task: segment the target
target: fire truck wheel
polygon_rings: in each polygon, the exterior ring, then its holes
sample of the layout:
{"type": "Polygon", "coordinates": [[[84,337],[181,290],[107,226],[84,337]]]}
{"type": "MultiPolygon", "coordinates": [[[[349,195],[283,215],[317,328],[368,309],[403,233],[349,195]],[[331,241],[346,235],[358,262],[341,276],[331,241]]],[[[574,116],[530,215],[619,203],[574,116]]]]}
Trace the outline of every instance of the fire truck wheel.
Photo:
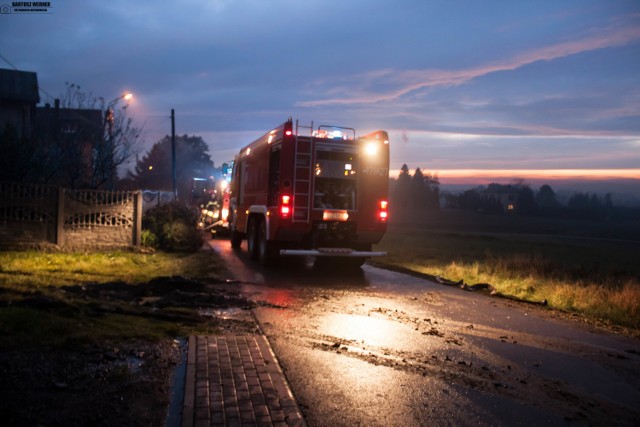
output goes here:
{"type": "Polygon", "coordinates": [[[262,221],[259,227],[257,244],[258,258],[261,264],[265,266],[273,265],[277,259],[277,249],[273,242],[269,242],[267,238],[266,223],[265,221],[262,221]]]}
{"type": "Polygon", "coordinates": [[[247,231],[247,243],[249,255],[252,260],[258,260],[258,246],[257,242],[258,234],[257,220],[254,218],[250,219],[247,231]]]}
{"type": "Polygon", "coordinates": [[[242,238],[240,234],[235,230],[232,230],[230,239],[232,248],[236,249],[240,248],[242,242],[242,238]]]}

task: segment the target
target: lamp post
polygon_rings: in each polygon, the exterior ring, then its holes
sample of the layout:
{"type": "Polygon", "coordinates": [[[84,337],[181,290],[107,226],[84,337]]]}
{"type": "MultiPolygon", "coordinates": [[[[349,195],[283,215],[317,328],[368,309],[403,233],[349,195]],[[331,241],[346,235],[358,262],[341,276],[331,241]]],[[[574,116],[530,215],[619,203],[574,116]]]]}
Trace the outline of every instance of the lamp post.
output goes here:
{"type": "Polygon", "coordinates": [[[108,131],[108,135],[110,139],[112,135],[113,125],[114,119],[113,108],[118,101],[122,99],[126,100],[128,104],[122,107],[125,109],[128,107],[129,103],[133,97],[133,93],[127,92],[120,96],[110,101],[107,105],[105,112],[105,127],[109,125],[108,131]]]}
{"type": "Polygon", "coordinates": [[[133,97],[133,93],[127,92],[110,101],[107,105],[105,112],[105,118],[103,132],[106,132],[106,147],[103,149],[99,149],[100,153],[97,153],[97,160],[102,174],[110,174],[106,181],[109,182],[112,190],[114,183],[113,159],[114,155],[113,138],[113,128],[115,119],[114,115],[113,108],[122,98],[128,103],[122,107],[125,109],[128,107],[129,103],[133,97]]]}
{"type": "Polygon", "coordinates": [[[171,108],[171,137],[172,159],[172,177],[173,189],[174,201],[177,200],[177,195],[176,172],[176,148],[175,125],[175,110],[171,108]]]}

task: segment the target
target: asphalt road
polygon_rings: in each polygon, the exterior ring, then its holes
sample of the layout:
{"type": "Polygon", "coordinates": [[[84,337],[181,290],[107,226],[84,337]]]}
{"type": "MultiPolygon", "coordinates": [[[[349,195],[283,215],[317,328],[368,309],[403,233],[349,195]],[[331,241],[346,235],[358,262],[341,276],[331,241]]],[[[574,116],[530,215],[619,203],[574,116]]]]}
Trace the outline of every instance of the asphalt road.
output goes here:
{"type": "Polygon", "coordinates": [[[347,272],[325,267],[313,267],[310,262],[292,260],[275,269],[263,270],[248,259],[244,242],[242,251],[233,251],[226,240],[211,240],[210,245],[224,257],[246,296],[258,303],[254,313],[271,344],[310,426],[527,425],[640,425],[640,340],[605,331],[544,308],[497,298],[434,283],[418,278],[365,265],[362,269],[347,272]]]}

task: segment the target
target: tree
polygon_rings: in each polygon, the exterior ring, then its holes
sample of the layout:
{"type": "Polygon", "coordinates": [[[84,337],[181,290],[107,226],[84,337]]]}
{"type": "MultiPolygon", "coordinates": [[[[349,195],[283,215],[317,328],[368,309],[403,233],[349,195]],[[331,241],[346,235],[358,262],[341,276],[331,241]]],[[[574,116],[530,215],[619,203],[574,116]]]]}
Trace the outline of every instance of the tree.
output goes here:
{"type": "Polygon", "coordinates": [[[440,207],[440,199],[439,178],[437,174],[432,174],[428,173],[424,176],[426,188],[426,204],[428,208],[437,209],[440,207]]]}
{"type": "Polygon", "coordinates": [[[602,204],[596,194],[582,193],[574,193],[569,199],[567,203],[569,214],[572,218],[579,219],[597,219],[602,209],[602,204]]]}
{"type": "Polygon", "coordinates": [[[395,188],[395,203],[399,206],[405,206],[410,203],[411,193],[411,185],[412,179],[407,165],[403,164],[400,171],[395,188]]]}
{"type": "Polygon", "coordinates": [[[126,115],[124,106],[122,109],[114,111],[105,111],[105,131],[103,137],[97,140],[92,152],[91,184],[92,188],[98,188],[105,184],[112,188],[117,180],[117,172],[118,168],[139,152],[141,143],[139,138],[141,130],[133,126],[133,120],[126,115]]]}
{"type": "Polygon", "coordinates": [[[546,184],[541,186],[539,190],[535,196],[535,200],[538,208],[541,214],[550,216],[554,216],[558,214],[561,208],[561,204],[557,201],[555,191],[548,185],[546,184]]]}
{"type": "Polygon", "coordinates": [[[36,157],[41,158],[41,172],[37,181],[54,183],[74,188],[80,187],[91,188],[113,188],[116,180],[118,168],[139,152],[140,144],[140,130],[133,125],[132,119],[127,117],[126,112],[127,104],[119,108],[120,97],[107,104],[103,98],[96,98],[82,91],[79,85],[66,83],[66,93],[55,104],[55,108],[46,107],[38,109],[36,139],[38,143],[36,157]],[[53,167],[53,173],[48,172],[53,167]]]}
{"type": "Polygon", "coordinates": [[[440,197],[439,186],[439,180],[437,174],[424,173],[418,166],[412,176],[407,165],[403,164],[400,170],[399,177],[395,180],[391,180],[390,193],[395,206],[406,208],[439,208],[439,201],[440,197]]]}
{"type": "Polygon", "coordinates": [[[465,191],[460,195],[459,201],[461,209],[469,210],[473,210],[482,209],[482,205],[483,199],[480,195],[478,189],[470,189],[465,191]]]}
{"type": "MultiPolygon", "coordinates": [[[[207,178],[212,175],[214,166],[207,145],[201,137],[189,135],[176,136],[176,177],[178,194],[179,198],[186,200],[191,190],[193,178],[207,178]]],[[[173,187],[173,178],[171,144],[171,137],[168,135],[153,145],[149,152],[136,164],[134,171],[128,174],[132,184],[140,188],[171,191],[173,187]]]]}
{"type": "Polygon", "coordinates": [[[410,198],[411,206],[417,208],[422,208],[426,206],[427,193],[427,188],[425,184],[425,179],[421,169],[417,167],[412,178],[410,186],[410,198]]]}
{"type": "Polygon", "coordinates": [[[531,215],[536,213],[536,206],[534,194],[533,190],[527,185],[522,184],[518,191],[518,198],[517,213],[520,215],[531,215]]]}

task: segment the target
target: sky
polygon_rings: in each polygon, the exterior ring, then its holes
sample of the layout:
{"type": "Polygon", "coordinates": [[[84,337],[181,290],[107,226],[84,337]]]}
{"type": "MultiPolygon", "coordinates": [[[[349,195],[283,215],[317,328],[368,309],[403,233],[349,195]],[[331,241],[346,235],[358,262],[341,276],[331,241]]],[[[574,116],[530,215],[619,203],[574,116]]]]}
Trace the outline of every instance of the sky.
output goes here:
{"type": "Polygon", "coordinates": [[[292,116],[302,124],[327,124],[355,128],[359,136],[381,128],[390,132],[392,176],[403,164],[439,175],[443,184],[483,183],[520,178],[533,182],[614,181],[640,193],[640,0],[498,0],[475,1],[437,0],[202,0],[132,2],[128,0],[92,1],[50,0],[49,13],[0,13],[0,67],[38,72],[42,104],[64,94],[66,81],[95,96],[110,100],[129,90],[135,95],[127,112],[144,131],[145,151],[170,131],[170,110],[176,109],[176,133],[203,136],[217,165],[232,159],[240,148],[292,116]]]}

